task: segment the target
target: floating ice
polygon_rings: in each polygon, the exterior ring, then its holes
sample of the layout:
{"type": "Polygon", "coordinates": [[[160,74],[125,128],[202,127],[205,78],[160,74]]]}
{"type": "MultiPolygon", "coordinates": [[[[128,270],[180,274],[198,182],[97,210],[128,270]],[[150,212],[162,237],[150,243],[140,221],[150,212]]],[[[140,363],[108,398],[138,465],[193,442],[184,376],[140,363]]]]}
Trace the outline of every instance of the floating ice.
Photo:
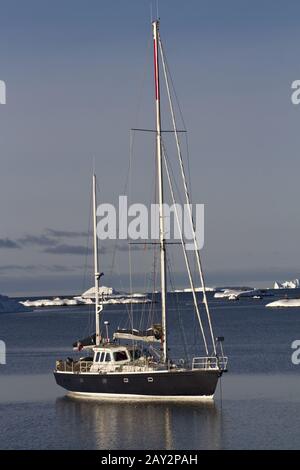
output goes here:
{"type": "Polygon", "coordinates": [[[282,283],[280,283],[276,281],[274,284],[274,289],[292,289],[299,288],[300,286],[300,280],[298,279],[297,279],[290,281],[286,281],[282,283]]]}
{"type": "Polygon", "coordinates": [[[300,307],[300,299],[281,299],[270,303],[266,305],[266,307],[271,308],[277,308],[296,307],[300,307]]]}

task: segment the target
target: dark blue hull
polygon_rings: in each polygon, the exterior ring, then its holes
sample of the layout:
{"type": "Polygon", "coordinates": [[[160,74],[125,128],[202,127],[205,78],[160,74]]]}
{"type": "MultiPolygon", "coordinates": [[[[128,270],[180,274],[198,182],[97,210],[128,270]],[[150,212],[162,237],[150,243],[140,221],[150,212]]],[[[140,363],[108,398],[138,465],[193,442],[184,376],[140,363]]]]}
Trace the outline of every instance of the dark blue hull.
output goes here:
{"type": "Polygon", "coordinates": [[[113,373],[103,374],[54,372],[54,374],[57,384],[70,392],[89,395],[118,396],[130,396],[159,397],[210,397],[214,395],[220,375],[219,370],[184,370],[182,371],[163,371],[152,373],[113,373]]]}

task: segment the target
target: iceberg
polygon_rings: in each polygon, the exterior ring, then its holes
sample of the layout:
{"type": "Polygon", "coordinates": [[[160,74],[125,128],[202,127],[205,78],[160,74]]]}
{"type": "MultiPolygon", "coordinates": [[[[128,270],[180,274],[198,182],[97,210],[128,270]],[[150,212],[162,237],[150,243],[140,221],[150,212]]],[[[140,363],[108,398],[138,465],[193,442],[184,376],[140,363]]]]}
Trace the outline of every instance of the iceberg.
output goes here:
{"type": "Polygon", "coordinates": [[[254,289],[223,289],[223,290],[214,294],[214,298],[228,298],[232,299],[234,296],[234,298],[245,297],[252,297],[253,295],[257,295],[258,290],[254,289]]]}
{"type": "MultiPolygon", "coordinates": [[[[126,293],[121,293],[115,290],[111,287],[99,286],[99,300],[103,305],[110,304],[136,304],[151,303],[152,301],[146,294],[138,293],[134,293],[130,294],[126,293]]],[[[82,304],[94,304],[95,300],[95,287],[92,287],[79,296],[76,296],[73,298],[82,304]]]]}
{"type": "Polygon", "coordinates": [[[79,300],[73,299],[61,298],[57,297],[53,299],[49,299],[27,300],[19,302],[24,306],[27,307],[39,308],[42,307],[48,307],[69,306],[75,306],[80,304],[79,300]]]}
{"type": "Polygon", "coordinates": [[[286,281],[282,283],[280,283],[276,281],[274,284],[274,289],[293,289],[300,288],[300,280],[298,279],[297,279],[290,281],[286,281]]]}
{"type": "Polygon", "coordinates": [[[241,298],[252,298],[259,299],[266,296],[272,296],[273,294],[267,289],[246,288],[234,289],[230,289],[228,288],[214,294],[214,298],[233,300],[237,300],[241,298]]]}
{"type": "MultiPolygon", "coordinates": [[[[179,293],[191,293],[192,291],[192,289],[190,288],[184,288],[182,289],[175,289],[172,291],[170,292],[179,293]]],[[[208,292],[216,292],[216,288],[214,287],[205,287],[205,291],[208,292]]],[[[199,292],[201,293],[203,292],[203,288],[201,287],[196,287],[195,290],[195,292],[199,292]]]]}
{"type": "MultiPolygon", "coordinates": [[[[102,296],[109,296],[116,295],[119,293],[112,288],[113,287],[99,286],[99,290],[98,290],[100,298],[102,296]]],[[[92,287],[86,291],[80,296],[83,298],[89,298],[87,299],[95,298],[95,287],[92,287]]]]}
{"type": "MultiPolygon", "coordinates": [[[[128,295],[117,295],[114,297],[105,297],[100,299],[100,303],[103,305],[124,304],[141,304],[152,303],[152,300],[148,298],[145,296],[137,296],[133,294],[132,296],[128,295]]],[[[95,301],[94,298],[85,298],[81,296],[77,296],[73,298],[80,304],[89,305],[94,305],[95,301]]]]}
{"type": "MultiPolygon", "coordinates": [[[[95,289],[90,289],[80,296],[76,296],[72,298],[61,298],[59,297],[47,299],[46,298],[42,299],[29,300],[21,301],[20,304],[24,307],[33,308],[56,307],[66,307],[75,306],[90,305],[94,305],[95,301],[95,289]]],[[[125,294],[120,294],[106,295],[102,294],[100,297],[102,305],[113,304],[139,304],[150,303],[153,301],[146,296],[147,295],[141,294],[131,294],[133,295],[125,294]]],[[[103,292],[111,292],[111,288],[104,288],[103,292]]]]}

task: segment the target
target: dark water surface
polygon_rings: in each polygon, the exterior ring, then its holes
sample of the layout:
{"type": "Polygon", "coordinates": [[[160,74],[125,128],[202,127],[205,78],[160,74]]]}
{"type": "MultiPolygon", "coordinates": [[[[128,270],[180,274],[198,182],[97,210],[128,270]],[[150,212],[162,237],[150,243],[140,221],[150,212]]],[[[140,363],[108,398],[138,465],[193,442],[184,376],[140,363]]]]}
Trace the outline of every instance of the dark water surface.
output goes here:
{"type": "MultiPolygon", "coordinates": [[[[7,366],[0,366],[0,418],[1,422],[0,449],[254,449],[293,449],[300,448],[300,367],[291,363],[291,344],[296,339],[300,339],[300,309],[268,309],[263,305],[272,299],[233,302],[212,300],[212,311],[216,335],[225,335],[225,351],[229,357],[229,372],[222,377],[222,387],[217,390],[214,402],[178,403],[99,402],[92,400],[71,399],[55,384],[52,374],[56,359],[72,355],[70,346],[73,341],[89,332],[93,314],[86,308],[75,308],[42,310],[30,313],[4,314],[0,315],[0,338],[7,344],[7,366]]],[[[170,324],[172,331],[170,342],[172,356],[176,358],[202,354],[197,348],[198,340],[191,301],[188,295],[182,294],[179,298],[180,314],[174,301],[169,313],[170,324]],[[181,333],[183,323],[185,334],[181,333]]],[[[126,326],[127,316],[119,305],[108,309],[111,330],[117,326],[126,326]]],[[[148,314],[134,313],[136,321],[148,314]]]]}

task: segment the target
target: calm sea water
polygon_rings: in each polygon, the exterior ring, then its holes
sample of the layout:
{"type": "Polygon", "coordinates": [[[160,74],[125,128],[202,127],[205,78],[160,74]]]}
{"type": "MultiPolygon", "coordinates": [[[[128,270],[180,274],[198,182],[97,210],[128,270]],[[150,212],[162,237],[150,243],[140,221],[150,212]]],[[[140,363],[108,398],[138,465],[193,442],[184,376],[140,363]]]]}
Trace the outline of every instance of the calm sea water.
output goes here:
{"type": "MultiPolygon", "coordinates": [[[[87,308],[75,308],[43,310],[30,313],[4,314],[0,315],[0,338],[7,344],[7,366],[0,366],[0,416],[1,422],[0,449],[206,449],[300,449],[299,421],[300,415],[300,367],[291,363],[291,343],[296,339],[300,339],[300,309],[266,309],[264,304],[273,299],[232,301],[212,300],[211,305],[216,334],[225,336],[225,351],[229,358],[229,372],[223,376],[221,384],[212,403],[158,403],[99,402],[91,400],[71,399],[55,383],[52,373],[56,359],[72,355],[71,345],[73,341],[90,332],[93,315],[87,308]]],[[[173,357],[180,358],[197,352],[198,339],[190,295],[182,294],[177,298],[173,296],[169,316],[171,331],[170,346],[173,357]]],[[[128,316],[119,305],[108,309],[107,315],[111,323],[110,328],[126,326],[128,316]]],[[[135,323],[148,316],[146,311],[134,311],[135,323]]]]}

